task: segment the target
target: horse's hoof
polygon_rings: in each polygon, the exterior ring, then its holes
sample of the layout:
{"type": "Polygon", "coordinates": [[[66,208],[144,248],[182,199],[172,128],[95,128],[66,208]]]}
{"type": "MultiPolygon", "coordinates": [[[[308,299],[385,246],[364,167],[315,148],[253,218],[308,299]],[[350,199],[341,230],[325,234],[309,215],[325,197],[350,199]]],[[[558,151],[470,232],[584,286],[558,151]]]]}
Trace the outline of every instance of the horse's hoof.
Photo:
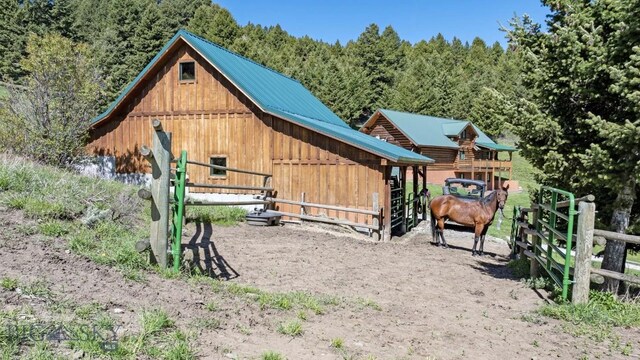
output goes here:
{"type": "Polygon", "coordinates": [[[441,245],[441,244],[437,242],[433,244],[437,247],[440,247],[441,245]]]}
{"type": "Polygon", "coordinates": [[[478,253],[476,251],[472,251],[472,256],[475,256],[473,257],[478,256],[478,253]]]}
{"type": "Polygon", "coordinates": [[[447,248],[448,249],[449,248],[448,244],[443,244],[443,248],[447,248]]]}
{"type": "Polygon", "coordinates": [[[484,256],[485,254],[485,253],[481,251],[481,252],[478,253],[479,256],[484,256]]]}

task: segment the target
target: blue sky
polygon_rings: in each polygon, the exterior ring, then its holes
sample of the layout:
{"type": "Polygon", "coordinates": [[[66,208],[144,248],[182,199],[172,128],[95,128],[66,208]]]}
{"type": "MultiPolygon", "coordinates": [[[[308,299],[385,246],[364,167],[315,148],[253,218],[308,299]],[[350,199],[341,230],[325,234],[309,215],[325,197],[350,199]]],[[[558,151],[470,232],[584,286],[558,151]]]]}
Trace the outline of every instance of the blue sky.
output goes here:
{"type": "Polygon", "coordinates": [[[388,25],[392,26],[404,40],[414,43],[423,39],[427,40],[438,33],[442,33],[449,41],[455,36],[470,43],[474,37],[479,36],[489,44],[498,41],[505,46],[504,32],[499,31],[499,23],[506,26],[514,14],[521,15],[527,12],[537,23],[543,23],[549,11],[536,0],[399,0],[393,1],[371,0],[321,0],[317,1],[303,0],[213,0],[228,9],[240,25],[245,25],[249,22],[266,26],[279,24],[286,32],[297,37],[308,35],[314,39],[332,43],[338,40],[344,45],[347,41],[356,39],[370,23],[376,23],[382,29],[388,25]]]}

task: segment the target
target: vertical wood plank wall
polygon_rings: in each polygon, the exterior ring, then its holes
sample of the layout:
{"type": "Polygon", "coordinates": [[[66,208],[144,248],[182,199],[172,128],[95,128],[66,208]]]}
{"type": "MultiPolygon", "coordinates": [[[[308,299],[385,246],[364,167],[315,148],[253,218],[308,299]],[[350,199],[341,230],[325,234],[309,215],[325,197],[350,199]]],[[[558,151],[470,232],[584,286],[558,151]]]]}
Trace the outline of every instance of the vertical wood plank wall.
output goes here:
{"type": "MultiPolygon", "coordinates": [[[[159,63],[132,93],[133,97],[112,118],[92,131],[88,148],[93,154],[115,156],[118,173],[150,172],[147,163],[139,154],[140,146],[151,144],[151,119],[161,119],[164,130],[172,133],[172,150],[175,156],[183,149],[188,151],[189,159],[208,163],[210,156],[227,156],[227,166],[273,174],[272,184],[280,199],[300,200],[301,193],[305,192],[305,201],[309,202],[367,209],[372,209],[372,194],[377,191],[381,200],[385,192],[384,175],[380,157],[303,128],[284,120],[264,114],[223,76],[189,47],[183,44],[163,63],[159,63]],[[195,61],[196,81],[180,82],[178,76],[180,61],[195,61]]],[[[188,174],[192,182],[261,186],[263,179],[257,176],[229,172],[225,178],[210,177],[208,168],[189,165],[188,174]]],[[[338,213],[332,210],[308,209],[310,214],[320,214],[363,222],[371,217],[350,213],[338,213]]],[[[281,211],[299,213],[299,206],[278,204],[281,211]]],[[[237,190],[219,190],[223,192],[243,193],[237,190]]]]}

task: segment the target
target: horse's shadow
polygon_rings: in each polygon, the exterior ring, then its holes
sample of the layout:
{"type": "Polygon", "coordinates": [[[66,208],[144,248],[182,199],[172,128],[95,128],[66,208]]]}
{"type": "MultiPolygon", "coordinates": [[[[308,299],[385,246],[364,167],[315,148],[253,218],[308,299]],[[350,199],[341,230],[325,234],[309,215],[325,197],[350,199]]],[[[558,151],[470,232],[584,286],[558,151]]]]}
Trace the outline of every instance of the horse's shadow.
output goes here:
{"type": "MultiPolygon", "coordinates": [[[[468,253],[469,256],[473,256],[471,254],[472,249],[471,249],[473,242],[473,240],[470,241],[470,246],[468,247],[464,247],[450,244],[449,242],[448,245],[447,249],[449,250],[460,251],[468,253]]],[[[480,259],[483,257],[489,257],[494,258],[499,255],[489,252],[484,252],[484,255],[477,257],[480,259]]],[[[441,247],[436,243],[430,240],[429,244],[435,247],[441,247]]]]}
{"type": "Polygon", "coordinates": [[[189,258],[191,264],[192,270],[199,270],[200,274],[215,278],[222,278],[226,280],[236,278],[240,275],[236,271],[219,252],[215,245],[211,240],[212,232],[212,225],[209,223],[195,222],[196,231],[189,241],[189,245],[183,245],[185,258],[189,258]]]}
{"type": "Polygon", "coordinates": [[[499,263],[488,262],[482,260],[471,266],[474,269],[498,279],[508,279],[512,280],[519,281],[519,278],[514,275],[512,270],[506,266],[509,260],[509,259],[501,256],[496,259],[499,263]]]}

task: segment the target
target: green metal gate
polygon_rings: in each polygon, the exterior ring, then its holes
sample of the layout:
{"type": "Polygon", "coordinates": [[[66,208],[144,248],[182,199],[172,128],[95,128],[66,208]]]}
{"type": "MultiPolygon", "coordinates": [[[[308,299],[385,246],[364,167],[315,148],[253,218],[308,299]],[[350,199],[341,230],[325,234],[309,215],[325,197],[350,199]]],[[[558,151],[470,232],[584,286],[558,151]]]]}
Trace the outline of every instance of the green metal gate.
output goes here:
{"type": "Polygon", "coordinates": [[[571,252],[573,241],[574,217],[577,213],[575,206],[575,198],[572,193],[551,187],[543,186],[539,191],[535,220],[536,237],[534,235],[533,250],[534,258],[546,271],[556,284],[562,288],[562,296],[563,300],[567,299],[569,287],[572,283],[571,276],[571,252]],[[566,244],[564,249],[560,248],[561,242],[566,244]]]}
{"type": "Polygon", "coordinates": [[[403,212],[404,208],[404,189],[398,184],[394,181],[391,190],[391,207],[390,211],[391,223],[391,229],[393,230],[399,227],[403,224],[404,220],[403,212]]]}

